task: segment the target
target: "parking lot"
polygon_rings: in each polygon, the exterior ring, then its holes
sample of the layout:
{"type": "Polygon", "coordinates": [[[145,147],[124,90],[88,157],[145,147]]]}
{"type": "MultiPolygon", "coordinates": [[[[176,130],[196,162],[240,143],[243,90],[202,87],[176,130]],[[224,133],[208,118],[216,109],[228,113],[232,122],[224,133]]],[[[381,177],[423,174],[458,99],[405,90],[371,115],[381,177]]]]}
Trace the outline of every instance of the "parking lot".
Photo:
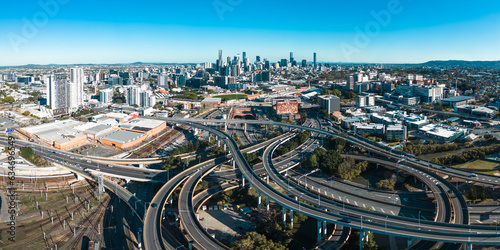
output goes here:
{"type": "Polygon", "coordinates": [[[215,234],[215,238],[219,240],[232,241],[236,239],[240,235],[252,230],[256,225],[253,223],[241,213],[239,213],[231,209],[226,210],[210,210],[202,211],[201,209],[199,213],[200,223],[202,226],[207,228],[209,234],[215,234]]]}

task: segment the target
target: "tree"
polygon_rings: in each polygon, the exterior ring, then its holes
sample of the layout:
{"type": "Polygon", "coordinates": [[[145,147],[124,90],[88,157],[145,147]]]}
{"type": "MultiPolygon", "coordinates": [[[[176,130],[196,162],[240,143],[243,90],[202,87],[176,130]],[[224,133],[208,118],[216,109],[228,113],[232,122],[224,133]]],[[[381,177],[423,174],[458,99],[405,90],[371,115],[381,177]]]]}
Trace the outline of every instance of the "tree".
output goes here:
{"type": "Polygon", "coordinates": [[[15,99],[11,96],[7,96],[2,100],[7,103],[11,103],[15,102],[15,99]]]}
{"type": "Polygon", "coordinates": [[[277,250],[286,249],[286,247],[277,242],[266,238],[266,235],[260,234],[256,232],[248,232],[239,239],[231,243],[232,248],[238,250],[248,250],[259,249],[263,250],[266,249],[270,249],[277,250]]]}
{"type": "Polygon", "coordinates": [[[28,111],[26,111],[22,113],[24,116],[29,116],[31,113],[28,111]]]}
{"type": "Polygon", "coordinates": [[[479,196],[480,194],[480,199],[483,201],[487,199],[489,193],[487,189],[485,189],[487,188],[483,186],[481,190],[479,196]]]}
{"type": "Polygon", "coordinates": [[[342,94],[343,93],[339,90],[338,89],[334,89],[333,91],[333,95],[338,96],[336,97],[340,97],[342,94]]]}
{"type": "Polygon", "coordinates": [[[468,199],[473,200],[473,201],[477,199],[477,191],[475,186],[473,185],[472,185],[469,190],[467,196],[468,199]]]}
{"type": "Polygon", "coordinates": [[[353,91],[350,91],[346,93],[347,100],[348,99],[353,99],[357,96],[356,95],[353,91]]]}
{"type": "Polygon", "coordinates": [[[376,187],[380,189],[390,190],[393,191],[395,187],[396,181],[395,183],[395,179],[391,178],[383,180],[382,180],[376,183],[376,187]]]}

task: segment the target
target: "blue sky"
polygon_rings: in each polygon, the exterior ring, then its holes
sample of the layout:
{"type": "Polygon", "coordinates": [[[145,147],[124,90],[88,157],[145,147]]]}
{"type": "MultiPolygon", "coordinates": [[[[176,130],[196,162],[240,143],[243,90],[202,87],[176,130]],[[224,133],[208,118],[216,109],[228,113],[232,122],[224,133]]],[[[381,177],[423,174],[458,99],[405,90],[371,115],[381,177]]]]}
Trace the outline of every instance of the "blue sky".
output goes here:
{"type": "Polygon", "coordinates": [[[318,61],[338,62],[417,63],[432,60],[500,60],[500,0],[473,1],[388,0],[354,1],[322,0],[296,1],[232,0],[151,1],[42,0],[38,1],[27,0],[23,1],[5,1],[0,10],[0,65],[96,63],[165,62],[214,62],[217,58],[218,49],[222,49],[224,58],[246,51],[252,62],[257,54],[274,62],[289,56],[289,52],[293,51],[296,59],[312,60],[313,51],[318,53],[318,61]],[[382,13],[383,19],[375,18],[382,13]]]}

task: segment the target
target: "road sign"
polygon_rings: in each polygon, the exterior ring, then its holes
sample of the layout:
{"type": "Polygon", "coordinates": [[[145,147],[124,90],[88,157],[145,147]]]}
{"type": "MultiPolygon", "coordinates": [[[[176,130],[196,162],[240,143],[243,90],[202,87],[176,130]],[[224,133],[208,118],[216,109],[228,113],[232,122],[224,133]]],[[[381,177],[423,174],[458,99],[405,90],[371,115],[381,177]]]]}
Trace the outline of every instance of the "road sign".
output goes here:
{"type": "Polygon", "coordinates": [[[6,130],[5,133],[11,133],[15,131],[12,129],[8,130],[6,130]]]}

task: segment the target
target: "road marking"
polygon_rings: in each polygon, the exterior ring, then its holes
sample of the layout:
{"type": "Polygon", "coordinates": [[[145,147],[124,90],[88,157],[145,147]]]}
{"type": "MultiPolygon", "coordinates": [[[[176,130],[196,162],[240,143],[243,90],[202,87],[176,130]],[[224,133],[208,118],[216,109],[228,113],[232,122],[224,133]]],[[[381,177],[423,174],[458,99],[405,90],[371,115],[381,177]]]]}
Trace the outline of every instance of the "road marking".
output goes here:
{"type": "Polygon", "coordinates": [[[416,218],[412,213],[411,216],[412,218],[416,218]]]}
{"type": "Polygon", "coordinates": [[[349,200],[346,198],[347,203],[349,203],[349,200]]]}
{"type": "Polygon", "coordinates": [[[395,213],[391,210],[389,211],[392,213],[390,214],[395,215],[395,213]]]}
{"type": "Polygon", "coordinates": [[[482,224],[482,222],[478,220],[475,221],[479,223],[482,224]]]}
{"type": "Polygon", "coordinates": [[[376,210],[374,206],[370,207],[374,210],[372,211],[376,211],[376,210]]]}
{"type": "Polygon", "coordinates": [[[354,202],[357,207],[358,205],[356,201],[355,200],[354,202]]]}
{"type": "Polygon", "coordinates": [[[385,212],[381,207],[380,210],[383,212],[381,213],[385,213],[385,212]]]}

